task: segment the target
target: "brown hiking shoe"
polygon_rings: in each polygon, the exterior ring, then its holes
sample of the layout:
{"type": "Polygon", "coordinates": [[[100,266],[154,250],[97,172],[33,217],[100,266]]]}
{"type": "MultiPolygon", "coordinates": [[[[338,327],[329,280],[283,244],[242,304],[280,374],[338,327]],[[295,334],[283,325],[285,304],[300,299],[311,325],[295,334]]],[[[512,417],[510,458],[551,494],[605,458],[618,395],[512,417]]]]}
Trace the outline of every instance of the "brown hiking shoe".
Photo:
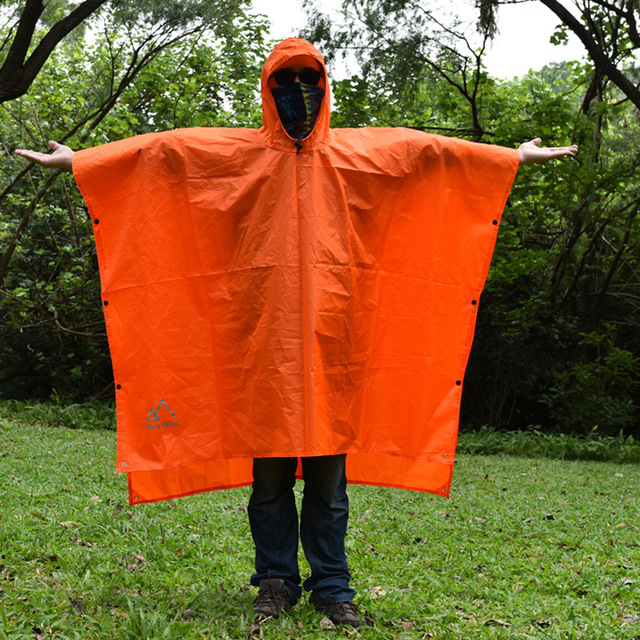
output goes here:
{"type": "Polygon", "coordinates": [[[342,625],[357,628],[362,625],[358,606],[351,601],[345,601],[336,603],[314,603],[315,608],[319,611],[327,614],[330,620],[336,625],[342,625]]]}
{"type": "Polygon", "coordinates": [[[260,580],[258,594],[253,603],[253,611],[255,616],[261,618],[277,618],[282,610],[289,611],[292,605],[290,597],[284,587],[284,580],[272,578],[260,580]]]}

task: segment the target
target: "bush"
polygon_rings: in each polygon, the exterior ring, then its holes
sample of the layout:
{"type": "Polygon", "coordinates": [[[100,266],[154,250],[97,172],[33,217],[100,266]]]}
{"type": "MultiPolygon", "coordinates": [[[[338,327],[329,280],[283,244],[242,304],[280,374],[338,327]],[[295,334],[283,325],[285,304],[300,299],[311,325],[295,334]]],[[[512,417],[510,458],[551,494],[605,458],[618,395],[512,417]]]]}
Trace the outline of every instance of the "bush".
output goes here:
{"type": "Polygon", "coordinates": [[[571,367],[554,375],[556,383],[542,399],[549,408],[551,415],[557,422],[561,430],[579,433],[588,433],[595,429],[604,434],[611,435],[623,431],[634,430],[638,436],[636,394],[640,384],[640,359],[628,350],[614,345],[615,327],[606,324],[604,332],[582,333],[580,343],[583,357],[571,367]]]}

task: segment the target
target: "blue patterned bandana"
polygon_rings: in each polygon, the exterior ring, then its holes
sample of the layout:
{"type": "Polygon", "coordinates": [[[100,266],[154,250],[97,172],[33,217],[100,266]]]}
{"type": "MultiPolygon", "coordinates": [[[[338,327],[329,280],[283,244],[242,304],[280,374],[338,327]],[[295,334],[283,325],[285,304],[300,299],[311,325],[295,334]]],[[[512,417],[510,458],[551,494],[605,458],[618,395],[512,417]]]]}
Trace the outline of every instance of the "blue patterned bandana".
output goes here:
{"type": "Polygon", "coordinates": [[[294,83],[293,85],[276,87],[272,91],[279,116],[288,134],[298,142],[310,134],[317,118],[325,91],[317,86],[300,83],[294,83]]]}

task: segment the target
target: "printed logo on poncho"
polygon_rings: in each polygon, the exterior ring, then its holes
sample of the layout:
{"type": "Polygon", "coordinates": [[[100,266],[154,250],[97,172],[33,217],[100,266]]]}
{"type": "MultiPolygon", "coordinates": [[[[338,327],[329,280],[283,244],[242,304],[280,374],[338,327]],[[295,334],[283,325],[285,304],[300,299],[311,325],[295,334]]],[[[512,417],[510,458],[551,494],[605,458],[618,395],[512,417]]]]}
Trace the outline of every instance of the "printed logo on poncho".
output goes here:
{"type": "Polygon", "coordinates": [[[178,426],[178,421],[176,415],[165,401],[161,399],[156,409],[150,409],[147,419],[147,428],[151,430],[169,427],[174,427],[178,426]]]}

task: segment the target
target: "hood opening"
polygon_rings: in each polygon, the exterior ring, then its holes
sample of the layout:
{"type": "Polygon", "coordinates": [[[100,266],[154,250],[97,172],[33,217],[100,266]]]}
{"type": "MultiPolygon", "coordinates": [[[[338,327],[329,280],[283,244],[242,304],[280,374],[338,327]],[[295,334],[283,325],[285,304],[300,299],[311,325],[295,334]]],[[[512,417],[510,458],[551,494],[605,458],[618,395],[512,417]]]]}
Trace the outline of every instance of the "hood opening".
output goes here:
{"type": "Polygon", "coordinates": [[[277,44],[267,59],[263,68],[261,78],[261,87],[263,122],[262,130],[273,144],[291,149],[295,149],[298,154],[302,148],[312,148],[325,139],[328,134],[330,123],[330,93],[326,67],[323,57],[312,44],[305,40],[298,38],[289,38],[277,44]],[[322,100],[310,133],[297,139],[288,133],[280,117],[272,91],[277,86],[272,76],[274,72],[282,68],[292,66],[312,66],[322,72],[317,87],[323,90],[322,100]]]}

